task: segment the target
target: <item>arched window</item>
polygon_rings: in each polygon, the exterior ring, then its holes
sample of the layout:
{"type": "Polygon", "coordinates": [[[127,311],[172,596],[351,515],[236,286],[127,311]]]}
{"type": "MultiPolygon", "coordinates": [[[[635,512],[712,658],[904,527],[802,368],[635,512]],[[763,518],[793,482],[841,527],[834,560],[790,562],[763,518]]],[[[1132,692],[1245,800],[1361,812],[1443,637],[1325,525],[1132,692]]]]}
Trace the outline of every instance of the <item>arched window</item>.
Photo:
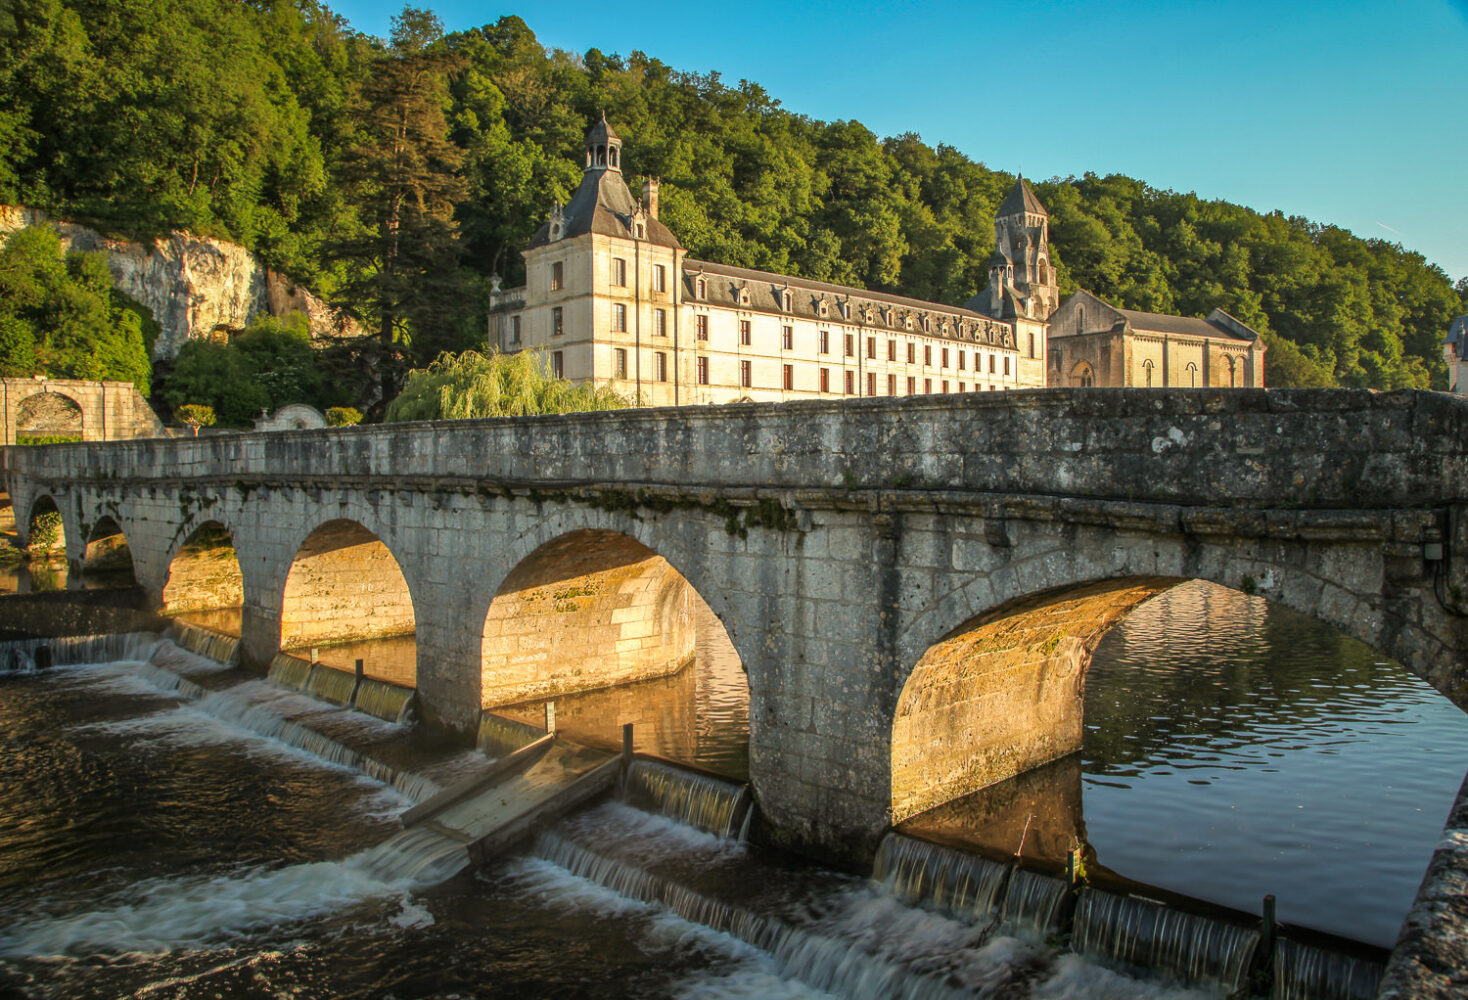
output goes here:
{"type": "Polygon", "coordinates": [[[1071,384],[1076,387],[1092,387],[1096,384],[1094,370],[1089,363],[1082,361],[1076,364],[1072,371],[1071,384]]]}
{"type": "Polygon", "coordinates": [[[1144,377],[1144,384],[1147,388],[1153,386],[1153,379],[1154,363],[1150,358],[1143,361],[1144,377]]]}
{"type": "Polygon", "coordinates": [[[1229,381],[1229,387],[1237,387],[1237,359],[1232,356],[1227,356],[1226,359],[1228,367],[1229,381]]]}
{"type": "Polygon", "coordinates": [[[696,285],[696,297],[701,300],[706,298],[707,292],[707,288],[706,279],[702,278],[698,278],[696,285]]]}
{"type": "Polygon", "coordinates": [[[1185,370],[1188,374],[1190,387],[1197,387],[1197,365],[1193,362],[1189,361],[1185,366],[1185,370]]]}

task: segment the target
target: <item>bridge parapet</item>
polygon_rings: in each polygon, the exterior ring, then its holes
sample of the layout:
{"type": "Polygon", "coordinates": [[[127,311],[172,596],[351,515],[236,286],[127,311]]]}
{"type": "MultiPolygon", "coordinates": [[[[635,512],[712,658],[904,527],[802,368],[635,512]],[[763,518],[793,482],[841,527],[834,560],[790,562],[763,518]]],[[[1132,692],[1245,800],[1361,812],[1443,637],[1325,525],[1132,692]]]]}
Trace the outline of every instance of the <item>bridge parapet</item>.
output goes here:
{"type": "Polygon", "coordinates": [[[524,484],[635,484],[718,490],[754,487],[767,489],[912,490],[1086,498],[1218,507],[1337,509],[1425,507],[1468,499],[1468,401],[1444,394],[1407,391],[1379,394],[1361,390],[1066,390],[622,411],[546,417],[422,423],[34,448],[8,455],[11,471],[44,480],[329,480],[335,478],[524,484]]]}

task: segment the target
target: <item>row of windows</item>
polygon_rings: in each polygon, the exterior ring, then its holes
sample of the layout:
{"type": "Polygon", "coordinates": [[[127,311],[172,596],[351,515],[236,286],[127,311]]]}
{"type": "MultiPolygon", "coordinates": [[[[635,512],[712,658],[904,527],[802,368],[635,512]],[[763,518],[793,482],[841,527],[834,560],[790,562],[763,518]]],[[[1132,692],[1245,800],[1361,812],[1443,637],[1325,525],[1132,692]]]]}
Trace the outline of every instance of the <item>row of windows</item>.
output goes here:
{"type": "MultiPolygon", "coordinates": [[[[653,357],[654,364],[653,381],[664,382],[668,381],[669,375],[668,356],[666,352],[654,352],[653,357]]],[[[621,379],[628,379],[628,355],[626,349],[616,348],[614,352],[614,377],[621,379]]]]}
{"type": "MultiPolygon", "coordinates": [[[[886,396],[918,395],[918,380],[914,375],[905,378],[905,393],[899,393],[899,376],[890,373],[885,378],[886,396]]],[[[832,368],[820,367],[817,371],[817,389],[822,393],[832,393],[832,368]]],[[[745,388],[753,388],[752,361],[742,359],[739,363],[739,385],[745,388]]],[[[782,364],[782,389],[789,391],[796,390],[796,365],[782,364]]],[[[842,391],[843,395],[856,395],[857,373],[851,370],[842,370],[842,391]]],[[[708,357],[698,357],[696,370],[698,385],[710,385],[708,357]]],[[[878,375],[869,371],[865,377],[865,396],[878,396],[878,375]]],[[[921,392],[928,395],[934,393],[935,379],[923,377],[921,392]]],[[[938,392],[948,394],[955,383],[947,379],[937,380],[938,392]]],[[[970,391],[970,384],[965,381],[956,381],[956,391],[962,393],[970,391]]],[[[984,391],[984,386],[976,381],[972,386],[972,392],[984,391]]],[[[999,387],[991,384],[987,390],[996,392],[999,387]]]]}
{"type": "MultiPolygon", "coordinates": [[[[612,308],[612,331],[627,332],[627,306],[622,303],[613,303],[612,308]]],[[[657,308],[653,313],[653,336],[667,337],[667,310],[657,308]]],[[[563,307],[552,307],[552,336],[558,336],[564,333],[563,307]]],[[[752,341],[751,320],[740,320],[738,329],[740,346],[750,346],[752,341]]],[[[708,316],[700,313],[696,318],[696,340],[709,341],[708,316]]],[[[794,350],[794,331],[792,325],[782,325],[781,346],[783,350],[794,350]]],[[[817,344],[818,354],[830,354],[830,330],[819,330],[817,344]]],[[[953,358],[951,347],[943,346],[937,352],[939,368],[948,369],[953,358]]],[[[511,316],[511,344],[521,343],[521,316],[511,316]]],[[[889,338],[886,342],[886,361],[898,361],[898,341],[889,338]]],[[[847,332],[844,336],[844,356],[855,357],[855,335],[847,332]]],[[[956,351],[957,371],[967,371],[968,351],[960,347],[956,351]]],[[[868,359],[877,360],[877,337],[866,337],[866,355],[868,359]]],[[[923,345],[923,366],[933,367],[935,354],[933,345],[923,345]]],[[[917,345],[909,341],[906,346],[906,364],[917,364],[917,345]]],[[[987,354],[988,374],[998,374],[999,355],[987,354]]],[[[1002,375],[1011,376],[1011,357],[1002,355],[1002,375]]],[[[984,356],[973,351],[974,372],[981,372],[984,356]]]]}
{"type": "MultiPolygon", "coordinates": [[[[740,346],[750,346],[752,339],[751,320],[740,320],[738,326],[740,346]]],[[[792,325],[781,325],[781,349],[794,350],[794,330],[792,325]]],[[[817,333],[817,353],[823,355],[830,354],[830,331],[822,329],[817,333]]],[[[703,342],[709,339],[707,315],[699,314],[696,318],[696,339],[703,342]]],[[[938,351],[939,368],[948,368],[953,359],[952,348],[945,346],[938,351]]],[[[844,356],[855,357],[856,345],[855,334],[847,333],[844,337],[844,356]]],[[[898,341],[890,338],[886,342],[886,359],[890,362],[898,361],[898,341]]],[[[968,363],[968,350],[959,347],[956,351],[957,370],[966,372],[968,363]]],[[[876,337],[866,337],[866,358],[875,360],[878,356],[876,337]]],[[[934,345],[923,345],[923,365],[929,367],[934,367],[934,345]]],[[[917,345],[911,341],[906,345],[906,364],[917,364],[917,345]]],[[[987,354],[988,370],[989,374],[997,374],[998,354],[987,354]]],[[[1002,356],[1002,371],[1005,376],[1011,375],[1011,357],[1002,356]]],[[[983,358],[979,351],[973,351],[974,372],[980,372],[983,358]]],[[[613,327],[620,330],[626,327],[613,327]]]]}
{"type": "MultiPolygon", "coordinates": [[[[650,267],[650,288],[656,292],[662,292],[667,290],[667,269],[665,265],[655,264],[650,267]]],[[[627,260],[623,258],[612,258],[611,285],[619,287],[627,287],[627,260]]],[[[558,291],[564,289],[564,262],[554,261],[551,266],[550,291],[558,291]]]]}
{"type": "MultiPolygon", "coordinates": [[[[885,381],[885,394],[891,396],[918,394],[918,379],[914,376],[906,376],[904,393],[899,392],[900,383],[897,374],[887,374],[885,381]]],[[[667,382],[669,377],[669,360],[666,352],[654,352],[652,379],[657,382],[667,382]]],[[[628,379],[628,355],[626,349],[614,349],[614,378],[628,379]]],[[[704,355],[696,359],[696,380],[699,385],[710,385],[710,359],[704,355]]],[[[753,389],[753,368],[751,360],[740,360],[739,365],[739,386],[753,389]]],[[[817,388],[822,393],[832,393],[832,368],[820,367],[817,371],[817,388]]],[[[788,391],[796,390],[795,364],[783,364],[781,388],[788,391]]],[[[856,395],[857,372],[843,370],[841,394],[856,395]]],[[[551,354],[551,370],[554,377],[564,377],[564,352],[556,351],[551,354]]],[[[878,396],[878,375],[868,371],[865,378],[865,396],[878,396]]],[[[935,379],[923,378],[921,385],[921,394],[932,394],[935,390],[935,379]]],[[[947,379],[937,380],[937,391],[945,394],[950,392],[954,383],[947,379]]],[[[956,381],[956,391],[962,394],[971,390],[968,381],[956,381]]],[[[984,391],[984,385],[973,382],[972,391],[984,391]]],[[[996,392],[999,387],[991,384],[987,390],[996,392]]]]}

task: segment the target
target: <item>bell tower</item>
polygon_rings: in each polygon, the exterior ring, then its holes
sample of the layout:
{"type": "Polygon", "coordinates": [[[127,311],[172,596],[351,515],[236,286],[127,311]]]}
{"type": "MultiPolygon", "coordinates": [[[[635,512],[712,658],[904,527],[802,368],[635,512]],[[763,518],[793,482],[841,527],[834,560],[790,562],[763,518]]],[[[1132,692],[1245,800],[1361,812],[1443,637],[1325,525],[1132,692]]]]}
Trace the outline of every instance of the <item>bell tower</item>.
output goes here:
{"type": "Polygon", "coordinates": [[[1014,301],[1005,303],[1016,315],[1044,320],[1059,306],[1058,284],[1048,245],[1048,213],[1021,175],[997,211],[995,219],[996,250],[990,265],[990,287],[1014,301]]]}

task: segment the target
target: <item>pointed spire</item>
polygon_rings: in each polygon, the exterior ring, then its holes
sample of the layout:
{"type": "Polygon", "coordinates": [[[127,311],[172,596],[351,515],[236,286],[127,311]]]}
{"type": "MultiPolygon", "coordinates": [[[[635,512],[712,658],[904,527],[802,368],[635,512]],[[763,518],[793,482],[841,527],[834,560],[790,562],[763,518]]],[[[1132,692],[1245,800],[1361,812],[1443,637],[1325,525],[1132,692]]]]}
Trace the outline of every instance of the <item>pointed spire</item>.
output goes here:
{"type": "Polygon", "coordinates": [[[1019,175],[1014,185],[1001,204],[996,212],[996,218],[1027,213],[1044,215],[1048,216],[1048,212],[1033,192],[1023,177],[1019,175]]]}

